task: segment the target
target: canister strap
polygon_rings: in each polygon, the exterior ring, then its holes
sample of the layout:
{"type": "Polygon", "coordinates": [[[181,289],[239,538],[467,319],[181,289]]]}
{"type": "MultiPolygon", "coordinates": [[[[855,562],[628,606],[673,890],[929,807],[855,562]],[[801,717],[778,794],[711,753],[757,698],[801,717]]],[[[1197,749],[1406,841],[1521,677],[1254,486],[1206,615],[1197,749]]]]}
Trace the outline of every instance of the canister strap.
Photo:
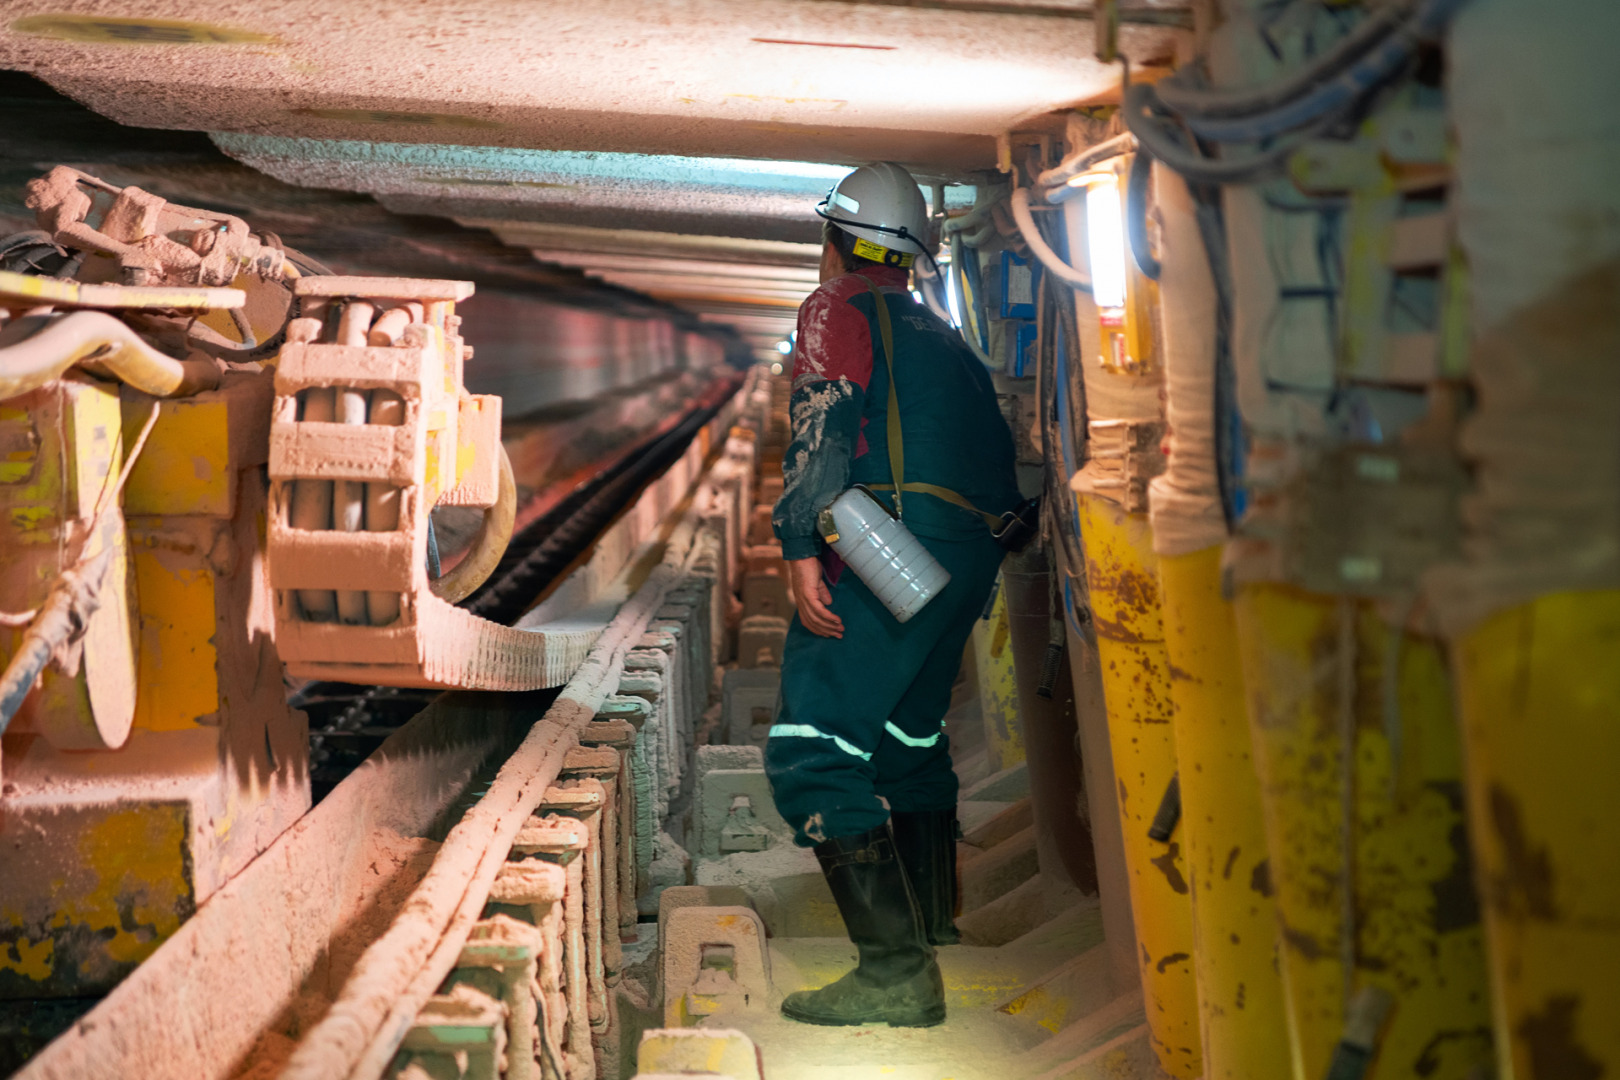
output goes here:
{"type": "MultiPolygon", "coordinates": [[[[976,514],[991,528],[992,532],[999,532],[1005,523],[1005,516],[999,516],[981,510],[955,491],[938,485],[915,482],[903,484],[902,490],[906,492],[929,494],[976,514]]],[[[894,491],[894,484],[874,484],[867,486],[874,491],[894,491]]]]}
{"type": "Polygon", "coordinates": [[[967,510],[981,517],[995,535],[1006,525],[1004,517],[982,511],[961,495],[943,486],[918,482],[902,483],[904,472],[904,452],[894,367],[894,351],[892,321],[884,296],[873,281],[864,275],[858,275],[863,280],[874,297],[881,341],[889,377],[889,389],[887,403],[887,426],[888,452],[892,483],[867,485],[872,491],[893,491],[895,495],[895,517],[903,517],[902,496],[904,492],[929,494],[967,510]]]}

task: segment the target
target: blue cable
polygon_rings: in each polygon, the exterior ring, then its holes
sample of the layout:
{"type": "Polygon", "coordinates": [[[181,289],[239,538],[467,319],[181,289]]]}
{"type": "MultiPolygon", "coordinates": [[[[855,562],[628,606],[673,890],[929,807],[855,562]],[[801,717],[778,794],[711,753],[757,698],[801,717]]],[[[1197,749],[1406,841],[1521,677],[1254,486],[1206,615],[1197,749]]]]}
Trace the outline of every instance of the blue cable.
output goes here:
{"type": "MultiPolygon", "coordinates": [[[[1054,336],[1055,365],[1054,394],[1060,430],[1060,453],[1066,477],[1075,473],[1074,451],[1067,399],[1066,345],[1059,325],[1054,336]]],[[[1071,496],[1067,499],[1073,519],[1072,523],[1075,537],[1081,536],[1077,504],[1073,498],[1071,488],[1071,496]]]]}
{"type": "Polygon", "coordinates": [[[1070,626],[1078,636],[1083,638],[1084,632],[1078,617],[1074,600],[1071,579],[1065,574],[1064,583],[1065,613],[1070,626]]]}
{"type": "Polygon", "coordinates": [[[1427,0],[1409,22],[1345,70],[1344,74],[1269,112],[1238,118],[1207,117],[1190,111],[1179,115],[1185,124],[1200,137],[1219,142],[1257,142],[1291,132],[1344,109],[1398,73],[1411,58],[1417,41],[1436,34],[1468,0],[1427,0]]]}
{"type": "MultiPolygon", "coordinates": [[[[1073,442],[1067,395],[1066,345],[1059,325],[1055,335],[1055,381],[1054,394],[1060,430],[1059,449],[1066,476],[1075,472],[1073,442]]],[[[1063,581],[1065,614],[1069,624],[1076,634],[1083,636],[1083,629],[1076,610],[1070,575],[1065,571],[1063,581]]],[[[1078,513],[1078,505],[1071,488],[1066,499],[1071,517],[1071,524],[1076,537],[1081,536],[1081,525],[1078,513]]]]}

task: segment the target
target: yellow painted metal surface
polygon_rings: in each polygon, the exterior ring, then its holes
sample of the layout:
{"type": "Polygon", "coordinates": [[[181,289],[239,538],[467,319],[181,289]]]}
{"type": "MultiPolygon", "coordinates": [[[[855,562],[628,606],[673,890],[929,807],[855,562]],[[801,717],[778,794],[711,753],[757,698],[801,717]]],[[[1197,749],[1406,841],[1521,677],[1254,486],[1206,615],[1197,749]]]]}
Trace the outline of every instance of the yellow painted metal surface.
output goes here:
{"type": "Polygon", "coordinates": [[[759,1077],[758,1052],[752,1042],[740,1032],[732,1030],[663,1030],[646,1033],[637,1050],[638,1072],[678,1074],[692,1073],[730,1076],[741,1079],[759,1077]]]}
{"type": "Polygon", "coordinates": [[[0,484],[16,484],[25,481],[33,471],[38,457],[40,438],[32,423],[29,410],[13,404],[2,404],[0,408],[0,484]]]}
{"type": "Polygon", "coordinates": [[[141,602],[138,674],[141,691],[136,702],[135,727],[168,732],[193,727],[202,717],[213,717],[220,708],[217,657],[214,640],[216,634],[215,587],[214,574],[197,560],[164,545],[163,538],[137,532],[135,538],[135,577],[141,602]]]}
{"type": "Polygon", "coordinates": [[[198,310],[241,308],[246,294],[239,288],[216,288],[197,286],[128,286],[112,284],[85,284],[81,282],[0,270],[0,304],[19,308],[43,305],[121,309],[198,310]]]}
{"type": "Polygon", "coordinates": [[[41,986],[107,985],[139,964],[176,930],[193,909],[186,840],[192,817],[185,803],[74,808],[54,820],[61,856],[51,875],[48,903],[38,891],[0,890],[0,925],[14,931],[0,946],[0,991],[11,995],[41,986]],[[97,941],[95,949],[75,948],[65,956],[58,952],[56,938],[65,935],[97,941]],[[71,970],[56,970],[65,961],[71,970]]]}
{"type": "MultiPolygon", "coordinates": [[[[228,396],[214,392],[189,400],[164,402],[142,455],[132,471],[125,491],[140,608],[139,694],[134,724],[147,730],[172,731],[194,727],[200,718],[214,718],[221,708],[216,645],[216,571],[227,571],[238,554],[224,522],[235,513],[237,465],[233,461],[228,396]]],[[[152,403],[141,400],[125,408],[125,434],[132,439],[148,414],[152,403]]]]}
{"type": "MultiPolygon", "coordinates": [[[[123,460],[119,395],[115,386],[77,377],[64,379],[11,401],[0,415],[0,456],[8,466],[9,483],[0,483],[0,594],[8,611],[24,611],[42,605],[61,573],[78,557],[95,558],[110,547],[115,553],[103,579],[100,607],[88,620],[79,661],[68,671],[48,666],[37,690],[19,710],[20,729],[44,735],[61,749],[96,749],[121,746],[129,731],[135,680],[127,550],[119,507],[111,505],[93,536],[86,532],[99,504],[105,501],[123,460]]],[[[0,663],[7,659],[22,630],[0,630],[0,663]]]]}
{"type": "Polygon", "coordinates": [[[986,750],[992,772],[998,772],[1024,761],[1026,757],[1021,728],[1018,722],[1018,696],[1004,591],[998,589],[988,620],[975,623],[971,639],[986,740],[986,750]]]}
{"type": "Polygon", "coordinates": [[[1512,1052],[1500,1075],[1517,1080],[1589,1080],[1620,1075],[1620,818],[1612,807],[1620,756],[1620,661],[1620,590],[1556,593],[1494,616],[1455,643],[1452,652],[1468,769],[1467,789],[1483,885],[1498,1041],[1512,1052]]]}
{"type": "Polygon", "coordinates": [[[1146,833],[1178,763],[1171,719],[1170,678],[1161,613],[1157,563],[1145,514],[1129,514],[1108,499],[1086,494],[1080,500],[1089,586],[1101,666],[1146,1008],[1154,1049],[1167,1073],[1189,1079],[1202,1073],[1193,956],[1194,940],[1186,860],[1176,836],[1167,844],[1151,840],[1146,833]]]}
{"type": "Polygon", "coordinates": [[[68,516],[89,519],[105,498],[109,487],[122,463],[125,444],[121,439],[121,412],[117,389],[111,385],[74,382],[65,386],[68,404],[65,414],[67,441],[71,451],[67,482],[66,500],[68,516]]]}
{"type": "Polygon", "coordinates": [[[1277,928],[1258,779],[1255,772],[1232,605],[1222,596],[1219,546],[1191,554],[1160,558],[1159,566],[1183,812],[1180,827],[1189,869],[1196,943],[1195,959],[1205,1080],[1287,1080],[1292,1075],[1277,950],[1277,928]]]}
{"type": "MultiPolygon", "coordinates": [[[[204,514],[216,517],[230,517],[233,511],[234,489],[230,455],[228,401],[220,394],[207,394],[198,399],[160,402],[161,412],[139,460],[133,468],[123,496],[126,515],[175,514],[204,514]]],[[[151,402],[142,402],[125,410],[125,435],[130,443],[137,437],[150,412],[151,402]]]]}
{"type": "Polygon", "coordinates": [[[1245,586],[1235,604],[1256,764],[1260,776],[1273,885],[1282,926],[1282,966],[1294,1073],[1299,1080],[1321,1077],[1343,1032],[1346,995],[1367,984],[1386,990],[1394,1000],[1368,1080],[1467,1080],[1492,1061],[1482,930],[1465,833],[1460,750],[1446,669],[1435,643],[1388,629],[1370,601],[1313,594],[1284,585],[1245,586]]]}

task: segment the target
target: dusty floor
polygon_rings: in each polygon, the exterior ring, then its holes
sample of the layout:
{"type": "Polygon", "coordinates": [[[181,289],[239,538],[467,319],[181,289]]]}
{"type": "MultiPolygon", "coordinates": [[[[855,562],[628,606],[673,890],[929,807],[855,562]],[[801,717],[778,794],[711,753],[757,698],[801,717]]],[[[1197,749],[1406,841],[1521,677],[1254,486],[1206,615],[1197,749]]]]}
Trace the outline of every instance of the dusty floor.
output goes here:
{"type": "MultiPolygon", "coordinates": [[[[784,913],[767,889],[762,910],[769,923],[788,930],[770,939],[772,997],[759,1009],[710,1015],[701,1026],[742,1030],[759,1047],[766,1076],[773,1080],[1154,1080],[1162,1078],[1149,1048],[1139,994],[1114,992],[1100,963],[1101,915],[1094,899],[1066,894],[1054,918],[1002,947],[950,946],[938,951],[949,1008],[947,1023],[931,1029],[892,1029],[884,1025],[824,1029],[788,1021],[777,1011],[785,994],[827,984],[855,965],[855,948],[844,936],[827,936],[841,928],[835,911],[784,913]]],[[[987,777],[982,720],[970,678],[960,679],[947,723],[963,792],[992,796],[963,801],[959,814],[966,832],[993,818],[1022,796],[1015,776],[1004,782],[987,777]]],[[[783,848],[698,863],[698,883],[741,885],[755,893],[762,879],[793,880],[817,875],[813,855],[801,849],[783,848]]],[[[803,908],[808,891],[796,887],[783,893],[803,908]]]]}

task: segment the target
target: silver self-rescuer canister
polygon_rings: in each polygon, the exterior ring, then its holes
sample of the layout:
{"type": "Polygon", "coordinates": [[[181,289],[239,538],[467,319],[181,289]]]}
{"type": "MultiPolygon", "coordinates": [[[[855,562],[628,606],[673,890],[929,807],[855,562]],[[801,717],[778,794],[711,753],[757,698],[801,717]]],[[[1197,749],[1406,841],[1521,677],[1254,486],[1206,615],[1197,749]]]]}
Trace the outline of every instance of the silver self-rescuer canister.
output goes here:
{"type": "Polygon", "coordinates": [[[828,508],[834,530],[826,537],[830,546],[895,617],[904,624],[947,585],[951,577],[925,546],[865,488],[853,487],[843,492],[828,508]]]}

